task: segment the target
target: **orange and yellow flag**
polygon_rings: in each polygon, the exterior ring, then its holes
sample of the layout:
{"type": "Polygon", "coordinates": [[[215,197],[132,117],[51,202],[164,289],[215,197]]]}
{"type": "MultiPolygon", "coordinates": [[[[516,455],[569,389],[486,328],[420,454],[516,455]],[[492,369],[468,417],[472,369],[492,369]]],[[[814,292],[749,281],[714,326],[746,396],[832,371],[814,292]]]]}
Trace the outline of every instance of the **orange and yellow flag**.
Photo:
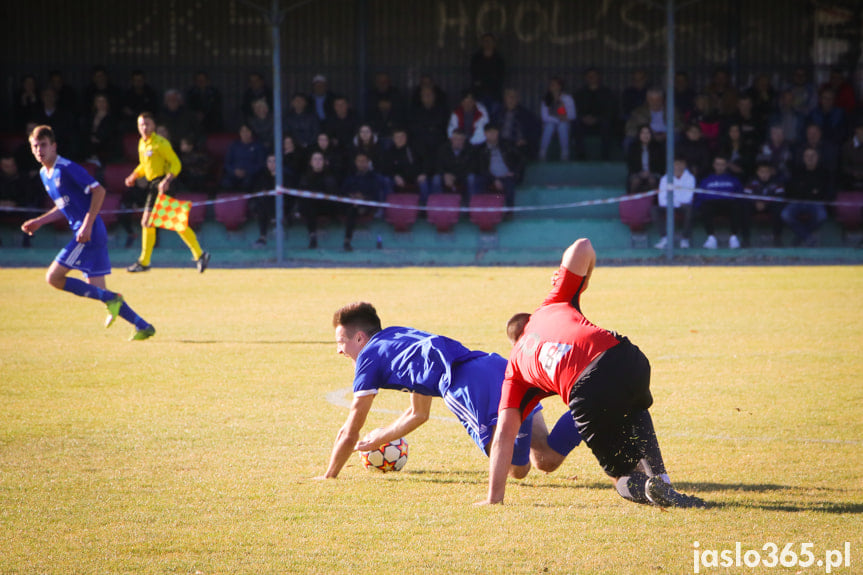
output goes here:
{"type": "Polygon", "coordinates": [[[182,201],[165,194],[159,193],[152,212],[151,213],[149,222],[151,226],[157,227],[178,232],[184,232],[188,227],[188,221],[191,205],[191,201],[182,201]]]}

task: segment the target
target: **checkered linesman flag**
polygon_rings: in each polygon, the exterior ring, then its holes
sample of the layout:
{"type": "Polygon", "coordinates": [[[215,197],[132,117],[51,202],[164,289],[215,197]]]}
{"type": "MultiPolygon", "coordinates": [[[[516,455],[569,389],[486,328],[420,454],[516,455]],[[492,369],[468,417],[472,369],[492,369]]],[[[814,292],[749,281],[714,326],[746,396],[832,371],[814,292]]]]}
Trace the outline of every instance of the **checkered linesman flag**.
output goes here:
{"type": "Polygon", "coordinates": [[[188,221],[191,205],[191,201],[182,201],[165,194],[160,193],[158,196],[150,216],[149,225],[156,227],[183,233],[188,227],[188,221]]]}

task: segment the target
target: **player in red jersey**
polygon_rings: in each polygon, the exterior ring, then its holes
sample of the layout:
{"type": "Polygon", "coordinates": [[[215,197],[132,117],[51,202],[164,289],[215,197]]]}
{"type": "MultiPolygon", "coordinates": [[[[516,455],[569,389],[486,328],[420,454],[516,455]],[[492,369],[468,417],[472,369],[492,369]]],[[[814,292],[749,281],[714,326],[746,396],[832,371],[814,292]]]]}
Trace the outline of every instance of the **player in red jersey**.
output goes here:
{"type": "Polygon", "coordinates": [[[558,394],[567,403],[580,434],[614,484],[619,494],[628,500],[665,506],[703,507],[703,500],[676,492],[670,485],[648,409],[653,401],[650,391],[650,365],[643,353],[626,338],[592,324],[580,311],[580,295],[586,290],[595,265],[596,256],[589,239],[579,239],[565,251],[560,267],[553,279],[553,288],[544,302],[533,314],[517,314],[507,323],[507,335],[513,343],[502,391],[498,424],[490,452],[489,492],[484,504],[503,503],[506,484],[506,476],[516,434],[524,416],[543,398],[558,394]]]}

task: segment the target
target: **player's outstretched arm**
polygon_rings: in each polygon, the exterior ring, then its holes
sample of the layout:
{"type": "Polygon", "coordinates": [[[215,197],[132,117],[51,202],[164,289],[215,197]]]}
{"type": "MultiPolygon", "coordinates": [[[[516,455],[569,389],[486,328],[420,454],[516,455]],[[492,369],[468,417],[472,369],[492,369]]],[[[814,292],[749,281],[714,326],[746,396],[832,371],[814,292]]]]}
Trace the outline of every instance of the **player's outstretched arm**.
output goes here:
{"type": "Polygon", "coordinates": [[[64,219],[65,217],[61,211],[56,207],[55,207],[38,217],[25,221],[21,226],[21,230],[31,236],[42,226],[48,224],[64,219]]]}
{"type": "Polygon", "coordinates": [[[367,395],[354,398],[348,417],[338,433],[331,455],[327,470],[323,476],[319,476],[318,479],[332,479],[336,478],[353,451],[374,399],[375,395],[367,395]]]}
{"type": "Polygon", "coordinates": [[[499,418],[490,452],[490,465],[489,485],[487,499],[478,504],[496,504],[503,503],[507,478],[513,454],[515,440],[521,423],[520,411],[516,408],[505,408],[499,412],[499,418]]]}
{"type": "Polygon", "coordinates": [[[384,444],[403,437],[429,420],[429,416],[433,397],[411,392],[411,404],[409,408],[387,427],[375,429],[368,434],[355,446],[355,450],[366,451],[375,449],[384,444]]]}

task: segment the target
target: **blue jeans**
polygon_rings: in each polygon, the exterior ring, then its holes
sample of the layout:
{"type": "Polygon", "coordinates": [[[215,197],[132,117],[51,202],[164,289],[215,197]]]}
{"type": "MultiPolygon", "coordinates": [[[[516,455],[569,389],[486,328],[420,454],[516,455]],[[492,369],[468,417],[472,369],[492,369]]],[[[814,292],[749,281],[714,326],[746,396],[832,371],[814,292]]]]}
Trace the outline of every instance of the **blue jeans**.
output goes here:
{"type": "Polygon", "coordinates": [[[556,130],[561,151],[561,160],[566,162],[569,158],[570,122],[568,121],[556,122],[558,123],[548,122],[544,123],[541,139],[540,151],[539,155],[541,160],[545,160],[548,147],[556,130]]]}
{"type": "MultiPolygon", "coordinates": [[[[463,177],[456,177],[456,186],[464,186],[464,192],[462,195],[463,199],[468,200],[476,194],[478,189],[477,184],[477,178],[475,174],[470,173],[463,177]]],[[[444,187],[442,174],[437,174],[433,176],[431,186],[431,193],[434,194],[442,193],[444,187]]]]}
{"type": "Polygon", "coordinates": [[[827,212],[825,206],[817,204],[790,203],[783,210],[781,215],[782,219],[792,231],[799,242],[805,242],[811,235],[827,218],[827,212]]]}

